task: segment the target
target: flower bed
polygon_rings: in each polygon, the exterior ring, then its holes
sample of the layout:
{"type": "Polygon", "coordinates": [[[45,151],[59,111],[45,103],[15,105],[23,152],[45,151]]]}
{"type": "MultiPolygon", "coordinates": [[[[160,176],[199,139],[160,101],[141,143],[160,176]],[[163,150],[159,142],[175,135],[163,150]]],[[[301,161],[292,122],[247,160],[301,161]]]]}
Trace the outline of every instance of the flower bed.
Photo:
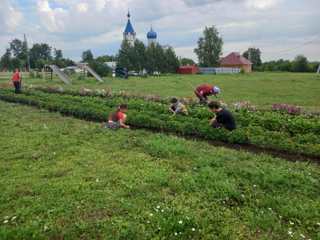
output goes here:
{"type": "Polygon", "coordinates": [[[287,151],[294,154],[303,154],[320,157],[320,138],[318,133],[319,129],[318,122],[313,119],[305,119],[301,117],[296,118],[290,117],[294,120],[290,121],[284,118],[281,118],[282,114],[272,113],[266,113],[242,111],[235,113],[236,119],[240,126],[236,131],[230,132],[223,129],[214,129],[209,126],[208,119],[211,115],[205,108],[193,107],[190,110],[190,116],[181,116],[173,117],[168,113],[167,106],[159,102],[145,101],[141,99],[134,99],[118,97],[103,98],[94,96],[84,97],[73,95],[50,93],[40,92],[42,91],[27,90],[22,94],[16,95],[8,90],[0,90],[0,98],[7,101],[27,104],[73,116],[83,119],[98,121],[105,121],[112,110],[121,102],[127,102],[129,106],[128,120],[128,124],[137,127],[169,132],[187,136],[194,136],[205,139],[221,141],[229,143],[246,144],[250,144],[261,147],[287,151]]]}

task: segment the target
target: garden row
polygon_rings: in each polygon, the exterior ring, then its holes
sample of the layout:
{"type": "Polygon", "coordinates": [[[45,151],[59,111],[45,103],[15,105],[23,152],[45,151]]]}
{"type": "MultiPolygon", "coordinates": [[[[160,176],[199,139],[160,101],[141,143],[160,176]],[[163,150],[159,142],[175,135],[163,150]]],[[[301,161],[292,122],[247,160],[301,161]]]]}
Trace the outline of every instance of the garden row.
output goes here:
{"type": "MultiPolygon", "coordinates": [[[[294,136],[286,132],[276,131],[270,131],[263,127],[256,125],[243,126],[232,132],[229,132],[223,129],[214,129],[209,126],[207,117],[202,119],[193,113],[188,117],[178,116],[173,118],[167,111],[167,106],[160,103],[151,102],[147,102],[140,99],[125,99],[120,97],[116,97],[105,99],[98,97],[84,97],[72,95],[40,92],[41,91],[27,90],[23,94],[15,95],[12,91],[2,89],[0,92],[0,99],[11,102],[21,103],[35,106],[68,115],[71,115],[82,119],[98,121],[101,122],[106,120],[110,112],[114,110],[118,103],[125,101],[129,103],[128,124],[135,127],[175,133],[187,136],[193,136],[205,139],[225,142],[229,143],[248,144],[254,145],[263,148],[285,151],[294,154],[301,154],[316,157],[320,157],[320,140],[318,135],[310,133],[304,134],[297,134],[294,136]]],[[[194,111],[204,111],[196,108],[194,111]]],[[[243,118],[245,113],[239,113],[243,118]]],[[[239,115],[237,115],[237,122],[239,119],[239,115]]]]}
{"type": "MultiPolygon", "coordinates": [[[[292,136],[303,134],[307,134],[320,135],[320,118],[317,116],[295,115],[286,114],[282,112],[269,111],[249,110],[246,108],[234,110],[234,114],[240,127],[256,126],[261,127],[269,131],[277,131],[284,132],[292,136]]],[[[149,111],[156,112],[160,114],[169,114],[168,107],[169,99],[165,99],[155,96],[143,96],[133,95],[133,96],[123,93],[115,94],[111,92],[103,90],[98,90],[94,91],[87,89],[83,89],[79,91],[69,90],[65,90],[57,88],[38,88],[37,91],[48,93],[56,93],[64,95],[81,96],[90,97],[99,102],[102,97],[104,102],[106,98],[107,100],[106,104],[112,107],[121,103],[124,101],[128,103],[130,109],[133,109],[141,111],[149,111]]],[[[204,107],[194,103],[193,101],[189,101],[188,108],[190,113],[188,117],[203,119],[207,119],[212,118],[212,114],[204,107]]]]}

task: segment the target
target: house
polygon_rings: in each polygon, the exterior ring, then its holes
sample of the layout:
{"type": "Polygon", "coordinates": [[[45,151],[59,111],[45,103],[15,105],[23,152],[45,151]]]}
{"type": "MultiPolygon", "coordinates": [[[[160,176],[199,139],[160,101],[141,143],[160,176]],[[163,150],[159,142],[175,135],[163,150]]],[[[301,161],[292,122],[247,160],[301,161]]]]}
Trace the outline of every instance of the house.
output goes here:
{"type": "Polygon", "coordinates": [[[249,60],[244,57],[239,54],[241,53],[233,52],[221,59],[220,63],[221,67],[234,68],[241,68],[245,73],[249,73],[252,72],[252,64],[249,60]]]}
{"type": "Polygon", "coordinates": [[[199,72],[199,68],[197,66],[193,65],[189,65],[185,66],[180,66],[177,71],[177,73],[182,74],[197,74],[199,72]]]}

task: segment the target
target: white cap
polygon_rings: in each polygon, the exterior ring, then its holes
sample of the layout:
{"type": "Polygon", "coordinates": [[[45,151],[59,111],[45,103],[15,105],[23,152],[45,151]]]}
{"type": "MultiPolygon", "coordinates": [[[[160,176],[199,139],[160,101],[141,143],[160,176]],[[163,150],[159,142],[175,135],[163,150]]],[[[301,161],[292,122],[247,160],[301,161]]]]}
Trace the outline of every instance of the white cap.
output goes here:
{"type": "Polygon", "coordinates": [[[219,87],[215,86],[213,89],[213,93],[216,94],[222,93],[221,92],[221,91],[219,87]]]}

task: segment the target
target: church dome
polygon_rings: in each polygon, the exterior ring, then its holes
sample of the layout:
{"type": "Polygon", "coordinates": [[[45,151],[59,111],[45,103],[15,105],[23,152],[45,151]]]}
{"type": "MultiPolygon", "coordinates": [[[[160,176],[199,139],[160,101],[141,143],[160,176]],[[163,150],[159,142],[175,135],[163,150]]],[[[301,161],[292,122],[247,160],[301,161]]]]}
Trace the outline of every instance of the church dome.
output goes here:
{"type": "Polygon", "coordinates": [[[147,34],[147,38],[150,39],[156,39],[157,37],[157,33],[154,31],[153,31],[152,27],[151,29],[147,34]]]}

